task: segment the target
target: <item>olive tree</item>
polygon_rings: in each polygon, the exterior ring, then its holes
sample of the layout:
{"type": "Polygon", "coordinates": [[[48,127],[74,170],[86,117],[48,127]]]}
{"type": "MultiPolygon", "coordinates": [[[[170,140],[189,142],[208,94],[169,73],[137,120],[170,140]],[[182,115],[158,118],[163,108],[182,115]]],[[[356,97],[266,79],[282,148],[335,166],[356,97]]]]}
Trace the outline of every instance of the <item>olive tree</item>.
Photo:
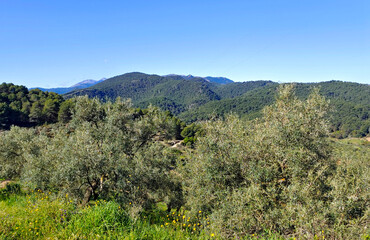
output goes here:
{"type": "Polygon", "coordinates": [[[0,146],[0,178],[7,179],[15,180],[20,178],[23,172],[26,161],[24,157],[24,147],[28,145],[30,150],[31,148],[30,144],[35,136],[35,131],[32,129],[23,129],[19,127],[12,127],[10,131],[6,131],[0,132],[0,139],[1,137],[0,146]]]}
{"type": "Polygon", "coordinates": [[[175,166],[176,152],[170,149],[164,144],[160,140],[171,135],[174,122],[167,118],[166,114],[151,106],[143,112],[132,108],[130,102],[118,99],[114,102],[103,103],[96,99],[89,99],[85,97],[81,97],[76,100],[70,123],[66,126],[56,128],[43,135],[39,136],[33,143],[39,147],[37,152],[27,151],[24,155],[26,161],[24,179],[40,188],[55,189],[69,194],[85,204],[91,199],[104,198],[113,198],[129,205],[134,215],[144,209],[150,208],[155,201],[168,201],[175,198],[171,195],[179,194],[179,183],[174,180],[172,170],[175,166]]]}
{"type": "Polygon", "coordinates": [[[326,179],[332,174],[335,164],[330,157],[331,149],[326,138],[327,134],[327,122],[325,118],[328,103],[314,90],[307,100],[303,101],[294,96],[293,85],[286,85],[280,88],[275,104],[264,109],[263,118],[248,122],[244,121],[233,115],[224,120],[218,120],[205,122],[202,127],[206,133],[199,137],[194,151],[189,151],[188,159],[182,169],[182,174],[186,182],[185,186],[187,203],[192,212],[202,211],[210,216],[215,231],[221,231],[224,237],[241,236],[265,230],[276,230],[288,235],[297,232],[304,234],[313,234],[315,225],[319,226],[325,219],[315,219],[314,214],[326,203],[329,189],[326,179]],[[305,222],[305,218],[309,218],[315,222],[305,222]]]}

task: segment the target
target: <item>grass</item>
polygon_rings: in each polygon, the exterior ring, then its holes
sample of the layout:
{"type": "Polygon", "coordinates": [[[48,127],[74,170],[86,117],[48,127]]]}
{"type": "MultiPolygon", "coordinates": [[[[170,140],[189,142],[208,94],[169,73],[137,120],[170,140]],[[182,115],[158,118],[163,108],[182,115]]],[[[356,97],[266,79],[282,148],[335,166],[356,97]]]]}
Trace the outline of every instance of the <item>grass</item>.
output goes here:
{"type": "Polygon", "coordinates": [[[201,231],[188,231],[172,224],[168,226],[164,223],[165,212],[159,212],[143,217],[136,221],[131,220],[124,209],[117,203],[113,202],[97,201],[93,204],[86,207],[78,207],[71,201],[67,198],[57,198],[48,193],[36,192],[28,194],[13,194],[0,201],[0,239],[207,239],[214,238],[201,231]]]}
{"type": "MultiPolygon", "coordinates": [[[[210,220],[200,212],[197,216],[192,219],[184,213],[174,212],[169,213],[164,211],[160,207],[155,211],[144,215],[135,221],[130,218],[125,210],[116,202],[97,201],[86,207],[77,207],[68,197],[58,198],[49,193],[44,193],[40,191],[35,192],[11,194],[0,200],[0,240],[17,239],[129,239],[213,239],[220,239],[216,233],[212,233],[208,230],[207,226],[210,220]]],[[[282,239],[278,234],[266,232],[265,234],[259,236],[255,235],[249,236],[245,239],[282,239]]]]}
{"type": "Polygon", "coordinates": [[[370,141],[369,141],[365,138],[351,138],[339,139],[331,138],[331,140],[344,144],[346,144],[356,146],[365,146],[370,147],[370,141]]]}

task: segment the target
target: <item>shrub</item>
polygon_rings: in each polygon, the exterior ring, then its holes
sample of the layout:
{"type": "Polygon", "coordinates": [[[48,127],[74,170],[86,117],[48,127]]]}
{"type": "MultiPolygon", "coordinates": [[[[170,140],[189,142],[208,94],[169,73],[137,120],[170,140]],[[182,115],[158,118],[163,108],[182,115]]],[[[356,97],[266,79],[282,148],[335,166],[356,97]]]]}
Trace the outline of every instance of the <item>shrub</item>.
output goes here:
{"type": "Polygon", "coordinates": [[[235,116],[230,116],[224,121],[209,121],[204,123],[202,127],[205,131],[205,135],[198,138],[195,151],[191,151],[182,172],[187,181],[185,189],[188,207],[194,212],[200,210],[209,214],[215,230],[221,231],[224,237],[241,236],[261,232],[266,229],[280,232],[285,235],[290,236],[297,234],[309,237],[313,237],[323,224],[327,224],[328,220],[325,213],[318,215],[328,203],[330,188],[328,184],[328,177],[332,175],[335,169],[335,163],[330,156],[332,151],[327,139],[327,123],[325,115],[328,104],[315,89],[306,101],[301,101],[294,96],[293,85],[287,85],[279,89],[279,93],[275,105],[265,108],[263,119],[250,122],[244,121],[235,116]]]}
{"type": "Polygon", "coordinates": [[[4,156],[1,160],[6,163],[0,170],[6,178],[20,177],[29,187],[58,192],[63,195],[67,193],[83,204],[87,204],[91,199],[95,200],[99,198],[114,198],[121,202],[131,206],[132,216],[137,216],[142,210],[150,208],[156,201],[166,201],[170,204],[170,199],[175,199],[174,195],[181,195],[180,183],[174,180],[172,171],[175,167],[177,151],[168,148],[158,140],[165,138],[172,138],[173,122],[169,120],[166,114],[153,107],[148,108],[145,112],[138,113],[135,109],[131,108],[130,102],[118,100],[114,102],[101,103],[99,100],[82,97],[77,99],[70,123],[66,126],[55,125],[51,128],[45,127],[38,132],[16,128],[5,134],[6,138],[1,149],[4,156]]]}
{"type": "Polygon", "coordinates": [[[196,142],[198,135],[199,137],[202,133],[202,130],[200,125],[195,123],[192,123],[184,128],[181,132],[181,135],[184,139],[184,144],[190,147],[193,147],[195,142],[196,142]]]}
{"type": "Polygon", "coordinates": [[[21,189],[20,185],[16,183],[11,183],[6,184],[5,188],[1,189],[0,190],[0,200],[3,200],[9,197],[10,195],[15,194],[19,194],[21,193],[21,189]]]}
{"type": "Polygon", "coordinates": [[[368,225],[370,215],[368,198],[370,199],[369,187],[370,179],[370,148],[365,146],[336,142],[334,145],[334,156],[337,161],[337,171],[330,179],[330,184],[333,190],[330,193],[331,205],[330,203],[331,217],[335,226],[334,230],[338,234],[337,238],[350,239],[360,239],[366,232],[368,225]]]}
{"type": "Polygon", "coordinates": [[[35,136],[35,131],[32,129],[23,129],[19,127],[11,127],[13,128],[9,131],[0,132],[0,139],[1,137],[0,146],[0,178],[7,179],[16,179],[20,177],[23,172],[26,161],[24,157],[25,149],[23,148],[31,143],[35,136]]]}

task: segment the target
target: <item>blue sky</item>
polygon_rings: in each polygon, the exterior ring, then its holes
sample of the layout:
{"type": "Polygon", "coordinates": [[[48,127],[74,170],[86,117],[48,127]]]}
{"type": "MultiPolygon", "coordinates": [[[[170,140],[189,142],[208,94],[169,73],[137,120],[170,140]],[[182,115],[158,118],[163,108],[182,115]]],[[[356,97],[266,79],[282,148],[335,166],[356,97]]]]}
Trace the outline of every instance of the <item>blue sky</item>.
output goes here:
{"type": "Polygon", "coordinates": [[[282,82],[309,82],[326,81],[334,79],[364,83],[370,83],[370,0],[364,0],[226,0],[188,0],[184,1],[168,0],[129,1],[101,0],[76,1],[0,0],[0,82],[10,82],[31,87],[47,87],[68,86],[86,79],[98,79],[135,71],[157,74],[191,74],[199,76],[224,76],[236,81],[244,81],[264,79],[282,82]]]}

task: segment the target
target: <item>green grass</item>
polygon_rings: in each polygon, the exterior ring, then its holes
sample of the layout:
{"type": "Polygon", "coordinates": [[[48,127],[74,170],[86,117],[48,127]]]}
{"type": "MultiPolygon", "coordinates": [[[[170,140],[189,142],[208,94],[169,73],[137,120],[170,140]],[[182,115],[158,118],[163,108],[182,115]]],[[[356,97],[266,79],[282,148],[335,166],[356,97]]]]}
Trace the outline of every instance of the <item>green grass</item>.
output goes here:
{"type": "MultiPolygon", "coordinates": [[[[209,231],[207,227],[210,220],[200,212],[197,217],[191,219],[183,212],[174,212],[168,213],[162,210],[164,206],[158,206],[157,210],[144,215],[139,219],[135,221],[130,218],[127,213],[118,203],[102,201],[97,201],[85,207],[77,207],[68,197],[60,198],[56,197],[51,194],[39,191],[26,194],[20,193],[16,194],[12,194],[0,200],[0,240],[15,239],[220,239],[217,234],[209,231]]],[[[278,234],[266,232],[262,235],[251,235],[245,239],[282,239],[278,234]]]]}
{"type": "Polygon", "coordinates": [[[361,138],[347,138],[345,139],[334,139],[337,141],[341,143],[343,143],[351,145],[357,145],[366,146],[370,147],[370,141],[365,140],[367,139],[361,138]]]}
{"type": "Polygon", "coordinates": [[[131,220],[124,209],[118,204],[114,202],[97,201],[93,204],[86,207],[78,207],[71,201],[67,198],[57,198],[47,193],[38,192],[25,195],[20,194],[16,195],[12,195],[0,201],[0,239],[210,239],[206,232],[198,231],[188,231],[173,224],[166,225],[165,220],[165,212],[161,211],[145,216],[140,219],[135,221],[131,220]]]}

